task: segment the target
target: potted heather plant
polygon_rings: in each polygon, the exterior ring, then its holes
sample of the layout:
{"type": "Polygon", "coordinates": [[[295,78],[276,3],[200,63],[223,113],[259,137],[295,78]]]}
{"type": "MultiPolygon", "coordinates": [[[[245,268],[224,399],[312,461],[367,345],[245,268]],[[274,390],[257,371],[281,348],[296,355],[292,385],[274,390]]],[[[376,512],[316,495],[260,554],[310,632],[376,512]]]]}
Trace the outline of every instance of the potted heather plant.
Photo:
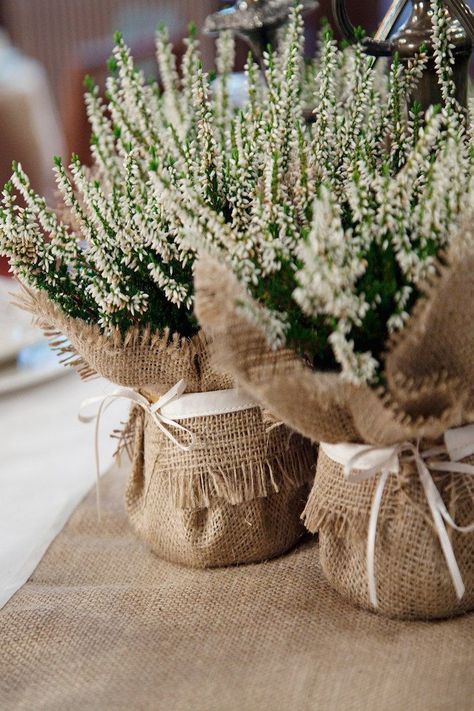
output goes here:
{"type": "MultiPolygon", "coordinates": [[[[385,86],[360,47],[341,52],[326,29],[316,81],[314,124],[305,130],[295,107],[295,79],[266,56],[269,97],[277,96],[277,111],[235,127],[235,160],[242,168],[238,206],[229,217],[222,211],[217,217],[228,225],[225,242],[217,236],[206,248],[213,258],[202,263],[197,274],[197,314],[214,340],[215,361],[282,420],[321,444],[315,482],[303,515],[307,528],[320,534],[321,564],[330,584],[355,603],[391,616],[433,618],[461,613],[474,607],[474,581],[471,562],[474,551],[473,371],[471,365],[473,343],[473,131],[463,109],[455,103],[450,50],[443,3],[433,0],[433,46],[444,103],[423,115],[416,103],[406,112],[406,103],[428,60],[424,48],[406,68],[395,57],[385,86]],[[256,160],[251,152],[254,145],[264,146],[256,160]]],[[[207,207],[199,209],[185,193],[178,194],[164,177],[162,183],[173,212],[196,234],[207,207]]]]}
{"type": "MultiPolygon", "coordinates": [[[[204,233],[213,234],[221,228],[211,209],[218,209],[223,169],[234,191],[239,185],[226,164],[229,138],[236,120],[228,94],[228,76],[233,64],[233,40],[227,33],[219,40],[217,56],[218,81],[211,97],[209,80],[202,69],[195,36],[190,36],[179,77],[165,29],[156,35],[162,90],[137,71],[123,39],[117,35],[105,101],[89,80],[86,101],[92,132],[93,168],[85,168],[75,155],[67,168],[59,158],[54,168],[62,206],[54,211],[32,189],[20,165],[14,165],[12,180],[5,186],[0,214],[0,253],[9,257],[11,269],[26,289],[23,306],[31,310],[52,338],[54,346],[86,377],[97,372],[123,387],[116,395],[129,398],[134,406],[122,441],[133,449],[133,469],[126,494],[127,508],[133,527],[155,552],[169,560],[195,566],[215,566],[263,560],[281,553],[296,543],[304,530],[300,520],[309,481],[314,475],[314,450],[310,443],[270,417],[249,396],[234,389],[232,380],[210,366],[208,342],[201,332],[193,311],[193,271],[197,248],[188,237],[188,226],[175,219],[157,178],[165,170],[170,182],[184,191],[191,190],[210,206],[200,225],[204,233]],[[218,166],[214,162],[217,146],[224,161],[218,166]]],[[[265,97],[252,87],[252,111],[262,111],[265,97]]]]}

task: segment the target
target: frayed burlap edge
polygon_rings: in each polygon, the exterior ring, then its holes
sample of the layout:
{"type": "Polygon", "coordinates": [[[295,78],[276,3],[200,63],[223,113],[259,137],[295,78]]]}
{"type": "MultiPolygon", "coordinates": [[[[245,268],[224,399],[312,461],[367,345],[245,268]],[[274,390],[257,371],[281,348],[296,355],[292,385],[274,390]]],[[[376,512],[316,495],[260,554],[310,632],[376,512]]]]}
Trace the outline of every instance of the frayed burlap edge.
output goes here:
{"type": "Polygon", "coordinates": [[[104,335],[97,324],[90,324],[80,319],[69,317],[43,293],[23,286],[22,293],[16,296],[15,303],[18,307],[32,314],[35,322],[44,332],[49,341],[51,348],[57,352],[63,364],[74,368],[82,378],[86,379],[98,374],[119,385],[134,388],[152,387],[157,388],[170,387],[183,377],[186,381],[188,392],[199,391],[199,370],[197,362],[201,354],[207,349],[206,339],[199,333],[191,339],[183,338],[167,329],[160,333],[152,332],[150,328],[132,328],[123,335],[117,328],[104,335]]]}
{"type": "MultiPolygon", "coordinates": [[[[375,491],[378,483],[375,478],[354,484],[346,482],[341,467],[330,459],[320,447],[315,479],[302,514],[304,525],[311,533],[326,532],[338,538],[352,538],[356,540],[367,540],[369,519],[375,491]]],[[[395,502],[405,495],[399,477],[392,477],[386,484],[380,508],[380,519],[385,522],[395,519],[397,512],[395,502]]],[[[406,495],[406,503],[413,506],[411,499],[406,495]]]]}
{"type": "Polygon", "coordinates": [[[235,505],[261,498],[266,498],[274,494],[297,489],[306,484],[311,483],[314,475],[315,461],[314,452],[307,442],[300,442],[300,446],[280,455],[258,462],[244,462],[230,470],[227,466],[225,471],[210,468],[203,474],[186,476],[170,475],[169,480],[170,495],[175,506],[180,509],[193,508],[207,508],[220,499],[235,505]]]}
{"type": "MultiPolygon", "coordinates": [[[[271,350],[262,331],[245,316],[241,305],[251,299],[227,268],[208,257],[199,261],[196,273],[196,310],[202,326],[212,339],[212,350],[216,367],[225,370],[245,389],[252,392],[261,403],[293,428],[315,441],[337,442],[351,441],[382,445],[389,445],[419,437],[437,439],[448,429],[471,421],[474,416],[474,370],[470,368],[471,354],[474,350],[474,255],[470,252],[452,256],[451,266],[439,266],[436,275],[427,286],[406,329],[390,345],[386,359],[387,387],[378,389],[346,383],[335,373],[316,373],[293,353],[287,350],[271,350]],[[437,358],[430,357],[430,367],[421,368],[417,377],[417,365],[426,353],[437,353],[437,358]],[[463,329],[455,316],[460,313],[468,331],[466,349],[463,329]],[[437,322],[437,330],[429,329],[432,322],[437,322]],[[443,318],[436,319],[436,311],[442,311],[443,318]],[[473,351],[468,352],[472,340],[473,351]]],[[[252,310],[260,308],[254,301],[252,310]]]]}
{"type": "MultiPolygon", "coordinates": [[[[316,448],[306,439],[289,431],[287,446],[282,452],[259,462],[244,462],[230,470],[228,465],[224,470],[210,467],[204,472],[188,472],[185,478],[180,472],[168,473],[169,494],[173,504],[178,509],[196,509],[207,508],[220,499],[234,506],[260,498],[266,498],[276,493],[295,490],[306,484],[311,484],[314,478],[316,463],[316,448]]],[[[133,406],[129,418],[121,430],[114,433],[118,440],[116,456],[120,457],[125,452],[132,461],[138,433],[143,432],[143,425],[145,414],[141,408],[133,406]]]]}

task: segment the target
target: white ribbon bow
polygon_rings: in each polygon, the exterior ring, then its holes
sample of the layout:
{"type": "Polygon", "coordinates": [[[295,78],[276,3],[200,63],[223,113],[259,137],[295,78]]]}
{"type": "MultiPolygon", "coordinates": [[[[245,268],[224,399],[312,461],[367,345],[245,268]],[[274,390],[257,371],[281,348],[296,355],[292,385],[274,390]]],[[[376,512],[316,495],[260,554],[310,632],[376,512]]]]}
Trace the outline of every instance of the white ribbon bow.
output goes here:
{"type": "Polygon", "coordinates": [[[426,497],[443,553],[458,599],[462,598],[465,592],[465,587],[448,532],[447,527],[462,533],[474,532],[474,522],[467,526],[458,526],[450,515],[429,470],[474,475],[474,466],[458,461],[474,454],[474,424],[450,430],[445,435],[445,445],[421,451],[418,445],[408,441],[391,447],[382,448],[374,446],[344,443],[336,445],[322,443],[321,447],[327,456],[344,467],[344,475],[347,481],[356,483],[375,478],[380,474],[370,513],[367,544],[367,571],[370,602],[376,608],[378,604],[375,570],[375,548],[377,527],[384,489],[390,475],[398,475],[400,470],[400,458],[406,456],[414,462],[426,497]],[[431,459],[442,454],[449,454],[450,461],[431,459]]]}
{"type": "Polygon", "coordinates": [[[156,425],[167,438],[181,450],[187,452],[191,451],[196,446],[196,437],[194,433],[171,418],[164,415],[160,410],[182,396],[186,387],[186,381],[182,379],[154,403],[150,403],[145,397],[135,390],[128,388],[120,388],[108,394],[89,398],[82,402],[79,413],[79,420],[84,423],[89,423],[95,420],[95,450],[97,506],[100,520],[101,505],[100,498],[100,461],[99,430],[101,418],[104,412],[115,399],[126,399],[136,404],[149,414],[156,425]],[[170,428],[186,434],[190,439],[190,443],[186,445],[179,441],[170,428]],[[94,405],[99,405],[98,411],[91,415],[84,415],[83,411],[94,405]]]}
{"type": "Polygon", "coordinates": [[[249,396],[235,389],[193,393],[185,393],[186,381],[182,379],[154,403],[150,403],[145,397],[138,392],[130,388],[120,388],[108,394],[87,399],[81,404],[79,418],[81,422],[88,423],[95,420],[95,449],[97,506],[100,520],[100,473],[99,428],[102,414],[115,399],[126,399],[138,405],[151,416],[152,420],[165,436],[176,446],[184,452],[191,452],[196,447],[196,435],[190,430],[182,425],[177,421],[194,418],[228,414],[255,408],[257,403],[249,396]],[[169,428],[186,434],[189,439],[189,444],[183,444],[169,428]],[[86,415],[82,412],[93,405],[99,405],[98,411],[91,415],[86,415]]]}

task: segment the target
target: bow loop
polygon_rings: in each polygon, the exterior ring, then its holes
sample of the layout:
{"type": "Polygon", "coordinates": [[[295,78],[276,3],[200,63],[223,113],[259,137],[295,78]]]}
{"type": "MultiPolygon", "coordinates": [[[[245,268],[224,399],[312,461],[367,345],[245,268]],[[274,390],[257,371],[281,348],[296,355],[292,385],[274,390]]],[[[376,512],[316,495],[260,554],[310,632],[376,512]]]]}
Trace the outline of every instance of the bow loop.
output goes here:
{"type": "Polygon", "coordinates": [[[181,397],[181,395],[185,392],[186,388],[186,381],[182,379],[174,385],[169,391],[162,396],[154,403],[150,407],[150,412],[157,412],[168,404],[181,397]]]}
{"type": "Polygon", "coordinates": [[[88,423],[95,421],[95,453],[97,506],[99,521],[101,517],[100,482],[100,470],[99,431],[101,418],[106,409],[116,400],[125,399],[137,405],[150,415],[155,424],[167,438],[181,450],[185,452],[191,451],[196,446],[196,438],[194,433],[173,419],[162,414],[161,409],[184,393],[186,386],[185,380],[181,380],[175,385],[155,403],[150,404],[147,398],[140,393],[130,388],[119,388],[108,394],[86,399],[81,405],[78,417],[81,422],[88,423]],[[186,434],[190,440],[189,444],[183,444],[172,431],[173,429],[186,434]],[[98,405],[97,411],[87,416],[84,411],[90,407],[98,405]]]}

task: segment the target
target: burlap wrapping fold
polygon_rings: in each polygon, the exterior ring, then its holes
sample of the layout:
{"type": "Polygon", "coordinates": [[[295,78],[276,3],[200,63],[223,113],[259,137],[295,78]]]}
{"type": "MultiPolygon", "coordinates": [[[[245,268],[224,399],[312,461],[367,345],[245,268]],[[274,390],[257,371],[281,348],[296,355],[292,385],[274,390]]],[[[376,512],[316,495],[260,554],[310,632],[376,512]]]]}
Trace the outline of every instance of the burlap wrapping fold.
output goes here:
{"type": "MultiPolygon", "coordinates": [[[[251,299],[227,269],[213,260],[205,259],[198,264],[196,278],[196,311],[203,328],[212,338],[213,362],[253,395],[277,417],[315,442],[361,442],[384,446],[422,437],[437,439],[448,429],[474,420],[474,369],[471,362],[474,349],[474,253],[453,254],[450,266],[439,267],[437,275],[426,287],[405,329],[389,344],[385,360],[386,388],[373,389],[368,386],[356,386],[342,380],[337,373],[316,372],[290,350],[271,350],[262,331],[244,315],[241,305],[251,299]]],[[[252,303],[252,311],[258,311],[258,304],[252,303]]]]}
{"type": "MultiPolygon", "coordinates": [[[[181,450],[159,430],[149,415],[134,407],[122,438],[125,445],[132,450],[133,468],[126,496],[127,509],[133,528],[157,554],[168,560],[196,567],[209,567],[265,560],[285,552],[295,544],[305,531],[300,518],[308,493],[308,483],[314,478],[315,452],[311,443],[274,420],[268,421],[259,406],[240,412],[188,419],[182,423],[196,436],[196,447],[189,452],[181,450]]],[[[202,392],[232,388],[232,379],[218,374],[210,365],[208,343],[199,332],[193,339],[180,339],[168,333],[157,335],[135,330],[123,336],[117,332],[104,336],[97,327],[66,316],[45,295],[35,292],[24,295],[22,306],[35,314],[39,324],[54,339],[52,343],[85,378],[96,372],[120,385],[136,388],[152,402],[183,378],[186,382],[186,392],[202,392]]]]}
{"type": "MultiPolygon", "coordinates": [[[[197,313],[203,327],[212,338],[214,362],[288,425],[316,442],[356,442],[385,446],[425,438],[437,441],[447,429],[474,421],[474,369],[471,362],[474,349],[474,254],[458,241],[446,259],[448,266],[438,266],[436,276],[423,289],[424,293],[406,327],[388,346],[385,361],[386,386],[375,390],[367,386],[355,386],[344,381],[335,373],[315,372],[292,351],[271,349],[261,329],[249,320],[242,306],[251,299],[226,268],[211,259],[202,260],[196,271],[197,313]]],[[[474,578],[468,574],[466,596],[461,605],[457,605],[430,522],[411,505],[405,496],[400,495],[390,506],[394,512],[388,517],[388,509],[381,511],[380,524],[389,542],[378,548],[377,575],[383,590],[380,610],[395,615],[427,617],[453,614],[474,607],[474,578]],[[408,587],[400,583],[405,569],[410,570],[408,587]]],[[[321,549],[329,579],[359,604],[367,604],[366,590],[365,543],[360,536],[355,537],[356,522],[364,518],[376,484],[354,485],[326,480],[323,455],[305,516],[305,523],[311,531],[322,529],[321,549]]],[[[474,514],[473,489],[466,484],[459,515],[474,514]]],[[[456,536],[456,546],[466,567],[473,538],[456,536]]],[[[412,501],[420,494],[418,480],[414,479],[412,501]]],[[[438,478],[447,487],[452,478],[445,474],[438,478]]],[[[259,310],[258,304],[252,302],[251,311],[259,310]]]]}

